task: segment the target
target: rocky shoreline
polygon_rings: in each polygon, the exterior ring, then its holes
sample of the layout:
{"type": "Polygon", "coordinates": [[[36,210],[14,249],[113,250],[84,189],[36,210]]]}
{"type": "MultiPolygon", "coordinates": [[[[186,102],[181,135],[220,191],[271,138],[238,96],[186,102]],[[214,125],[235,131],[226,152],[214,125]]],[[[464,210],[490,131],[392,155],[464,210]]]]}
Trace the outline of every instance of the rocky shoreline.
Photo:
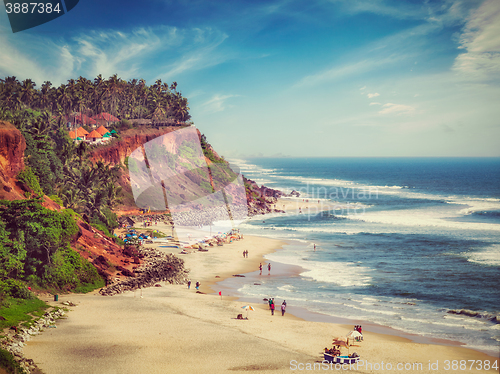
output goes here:
{"type": "Polygon", "coordinates": [[[20,327],[15,329],[13,335],[8,334],[1,342],[1,348],[11,353],[15,361],[19,363],[24,372],[28,374],[36,371],[40,372],[33,360],[25,357],[23,352],[23,348],[32,337],[42,333],[45,328],[55,328],[56,319],[62,318],[65,314],[65,310],[58,308],[50,312],[46,312],[43,316],[37,320],[28,328],[20,327]]]}
{"type": "Polygon", "coordinates": [[[155,286],[159,282],[164,281],[173,284],[183,284],[187,283],[189,270],[185,269],[183,260],[172,254],[167,254],[159,251],[153,248],[139,248],[138,251],[143,258],[144,262],[141,266],[134,270],[133,275],[98,291],[102,296],[111,296],[122,293],[126,291],[134,291],[142,288],[155,286]]]}

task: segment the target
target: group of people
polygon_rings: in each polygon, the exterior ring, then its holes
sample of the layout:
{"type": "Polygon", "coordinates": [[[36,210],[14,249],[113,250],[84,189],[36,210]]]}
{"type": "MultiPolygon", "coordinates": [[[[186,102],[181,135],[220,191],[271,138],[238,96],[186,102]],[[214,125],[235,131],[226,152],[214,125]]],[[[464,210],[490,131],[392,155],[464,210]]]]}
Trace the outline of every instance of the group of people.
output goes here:
{"type": "MultiPolygon", "coordinates": [[[[261,262],[259,266],[260,274],[261,276],[262,274],[263,266],[261,262]]],[[[267,266],[268,270],[268,274],[270,274],[271,269],[271,265],[269,262],[267,266]]]]}
{"type": "Polygon", "coordinates": [[[362,333],[362,326],[360,325],[355,325],[354,328],[354,330],[360,333],[361,335],[362,333]]]}
{"type": "MultiPolygon", "coordinates": [[[[268,300],[270,311],[271,309],[271,314],[274,315],[275,306],[274,299],[275,298],[269,298],[268,300]]],[[[281,308],[282,316],[284,316],[286,309],[287,304],[285,299],[281,305],[281,308]]]]}
{"type": "Polygon", "coordinates": [[[243,256],[244,258],[248,258],[248,250],[244,250],[243,252],[243,256]]]}
{"type": "MultiPolygon", "coordinates": [[[[198,280],[195,285],[195,287],[198,291],[199,290],[200,284],[200,283],[198,280]]],[[[189,290],[191,285],[191,280],[188,280],[187,284],[188,288],[189,290]]]]}
{"type": "Polygon", "coordinates": [[[333,347],[330,349],[329,349],[325,347],[325,353],[331,354],[331,355],[335,356],[339,356],[340,354],[340,346],[338,345],[334,347],[333,347]]]}

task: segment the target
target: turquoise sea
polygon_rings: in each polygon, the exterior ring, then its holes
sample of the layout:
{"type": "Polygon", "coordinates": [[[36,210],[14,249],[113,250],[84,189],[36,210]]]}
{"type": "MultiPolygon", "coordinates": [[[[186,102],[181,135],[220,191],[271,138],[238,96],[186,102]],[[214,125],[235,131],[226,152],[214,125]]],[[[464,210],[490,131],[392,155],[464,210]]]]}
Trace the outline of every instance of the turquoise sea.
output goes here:
{"type": "Polygon", "coordinates": [[[499,356],[500,320],[500,158],[353,158],[271,159],[233,160],[245,176],[269,187],[289,192],[295,190],[301,193],[300,198],[318,200],[327,204],[349,207],[308,214],[275,214],[254,217],[240,226],[243,233],[289,240],[282,250],[266,256],[266,260],[277,265],[294,265],[300,269],[299,276],[284,273],[259,276],[257,271],[244,278],[226,280],[223,284],[235,288],[241,297],[256,300],[271,296],[278,300],[286,299],[289,306],[336,317],[385,326],[419,337],[444,339],[461,342],[470,348],[499,356]]]}

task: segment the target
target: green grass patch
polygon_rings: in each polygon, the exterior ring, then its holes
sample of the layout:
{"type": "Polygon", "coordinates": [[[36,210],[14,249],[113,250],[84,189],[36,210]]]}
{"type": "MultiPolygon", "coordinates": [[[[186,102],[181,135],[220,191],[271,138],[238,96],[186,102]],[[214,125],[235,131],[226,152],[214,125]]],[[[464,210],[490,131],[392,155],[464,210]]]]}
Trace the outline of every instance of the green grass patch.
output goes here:
{"type": "Polygon", "coordinates": [[[144,233],[146,233],[146,235],[151,236],[153,238],[164,238],[168,236],[166,235],[161,232],[153,232],[153,230],[148,230],[144,233]]]}
{"type": "Polygon", "coordinates": [[[6,320],[0,320],[0,329],[12,326],[16,326],[21,323],[27,322],[31,322],[33,318],[31,315],[41,317],[49,307],[46,303],[39,299],[33,299],[29,300],[21,299],[17,299],[9,297],[5,297],[2,301],[0,308],[0,315],[6,320]]]}
{"type": "Polygon", "coordinates": [[[101,288],[105,286],[105,281],[102,279],[98,279],[100,280],[97,280],[92,283],[85,283],[81,284],[74,289],[74,292],[79,293],[87,293],[92,291],[98,288],[101,288]]]}

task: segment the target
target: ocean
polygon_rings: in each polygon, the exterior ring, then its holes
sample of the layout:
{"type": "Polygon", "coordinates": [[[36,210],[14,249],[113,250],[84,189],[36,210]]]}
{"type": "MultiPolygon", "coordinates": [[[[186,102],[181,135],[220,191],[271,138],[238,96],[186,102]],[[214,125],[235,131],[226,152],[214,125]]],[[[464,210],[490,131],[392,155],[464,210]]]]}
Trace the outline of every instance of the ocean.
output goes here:
{"type": "Polygon", "coordinates": [[[325,315],[387,326],[402,332],[428,338],[444,339],[463,343],[466,347],[499,356],[500,334],[500,158],[281,158],[273,159],[230,160],[239,167],[244,175],[260,184],[287,192],[300,191],[300,199],[308,199],[332,205],[329,211],[295,214],[274,214],[254,217],[239,226],[243,233],[287,240],[283,249],[266,256],[268,262],[300,267],[299,275],[267,276],[266,269],[260,277],[256,271],[250,278],[227,279],[241,297],[256,300],[272,296],[279,302],[284,298],[291,305],[325,315]]]}

